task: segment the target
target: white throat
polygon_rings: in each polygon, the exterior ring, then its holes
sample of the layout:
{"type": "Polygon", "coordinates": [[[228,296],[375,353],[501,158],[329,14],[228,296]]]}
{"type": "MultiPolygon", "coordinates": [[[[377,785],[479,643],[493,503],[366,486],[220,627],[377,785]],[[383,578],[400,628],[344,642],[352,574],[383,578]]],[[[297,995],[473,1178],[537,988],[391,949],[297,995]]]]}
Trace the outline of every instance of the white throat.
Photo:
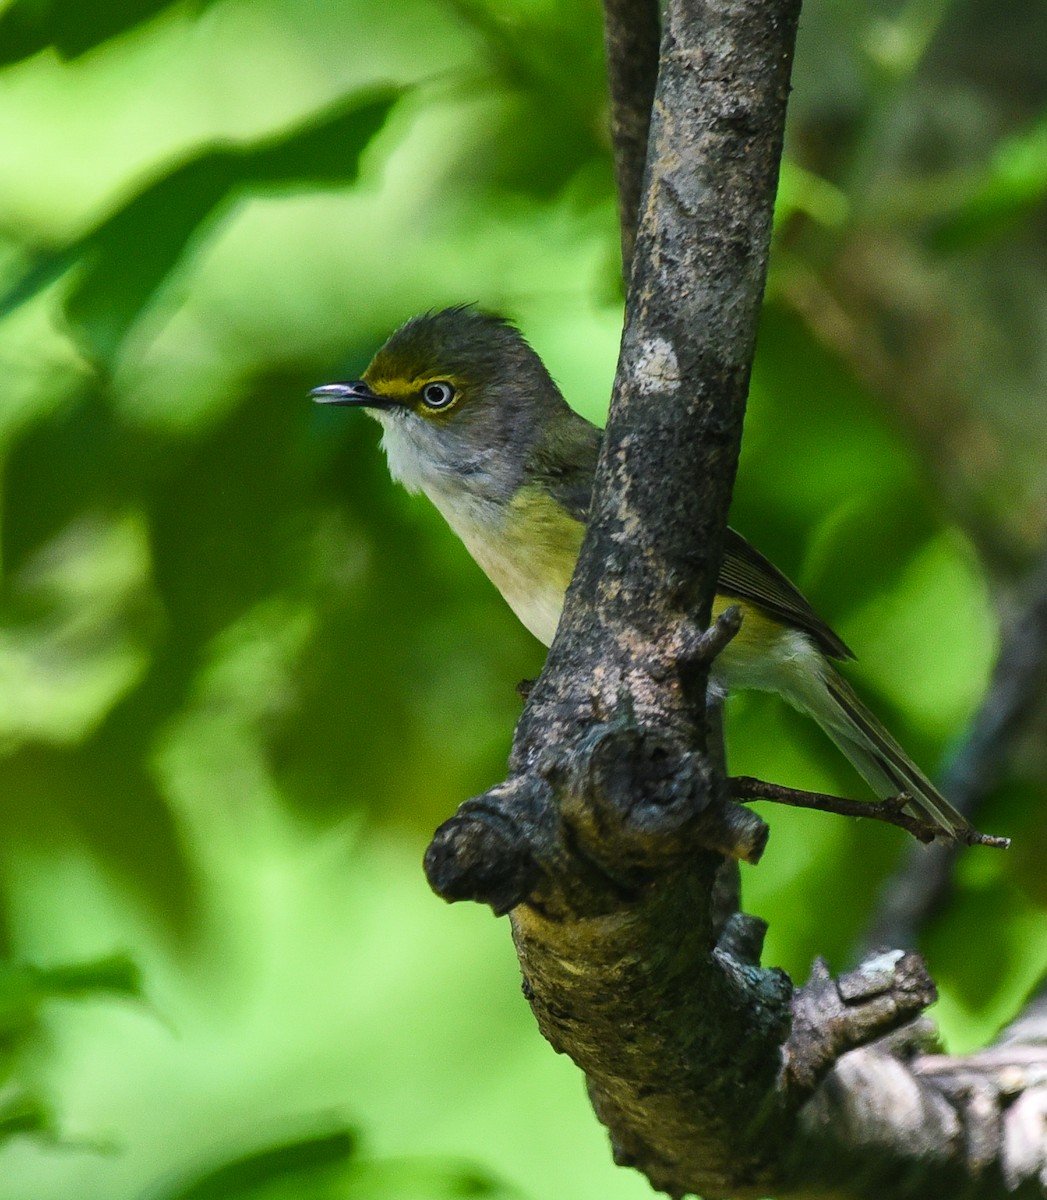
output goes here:
{"type": "Polygon", "coordinates": [[[470,471],[463,472],[461,463],[452,461],[451,454],[460,452],[460,443],[443,442],[441,431],[421,424],[418,420],[381,410],[372,410],[384,429],[382,443],[392,477],[412,493],[425,493],[525,626],[542,644],[551,645],[562,609],[565,585],[536,568],[534,546],[520,540],[523,532],[514,521],[511,502],[499,498],[498,483],[483,467],[482,459],[469,464],[470,471]]]}

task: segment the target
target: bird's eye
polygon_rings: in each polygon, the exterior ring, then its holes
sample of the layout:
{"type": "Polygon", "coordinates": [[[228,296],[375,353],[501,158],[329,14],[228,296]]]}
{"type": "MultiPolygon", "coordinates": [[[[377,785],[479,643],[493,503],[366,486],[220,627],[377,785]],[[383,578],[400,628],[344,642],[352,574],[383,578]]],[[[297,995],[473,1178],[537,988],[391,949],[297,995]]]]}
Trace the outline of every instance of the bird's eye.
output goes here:
{"type": "Polygon", "coordinates": [[[445,381],[434,381],[425,385],[421,391],[421,397],[426,407],[432,410],[446,409],[454,400],[456,396],[456,391],[452,384],[445,381]]]}

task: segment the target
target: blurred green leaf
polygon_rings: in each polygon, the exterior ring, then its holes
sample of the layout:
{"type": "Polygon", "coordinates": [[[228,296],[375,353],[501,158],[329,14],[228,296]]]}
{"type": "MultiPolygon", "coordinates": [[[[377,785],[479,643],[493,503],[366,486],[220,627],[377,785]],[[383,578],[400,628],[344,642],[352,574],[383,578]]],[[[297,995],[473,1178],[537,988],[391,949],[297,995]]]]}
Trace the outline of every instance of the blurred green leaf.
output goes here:
{"type": "Polygon", "coordinates": [[[82,246],[79,242],[71,246],[54,251],[36,252],[31,255],[30,265],[22,272],[0,297],[0,320],[37,298],[43,291],[57,282],[76,264],[82,246]]]}
{"type": "Polygon", "coordinates": [[[339,1200],[512,1200],[520,1195],[484,1171],[461,1164],[420,1160],[377,1160],[355,1163],[345,1175],[343,1189],[331,1195],[339,1200]]]}
{"type": "MultiPolygon", "coordinates": [[[[414,1200],[507,1193],[493,1179],[516,1179],[537,1200],[638,1200],[650,1190],[639,1175],[614,1168],[574,1066],[547,1052],[519,995],[519,971],[503,926],[481,912],[435,905],[418,865],[434,824],[502,775],[520,705],[512,685],[540,670],[543,655],[431,506],[391,484],[375,425],[359,414],[315,409],[305,394],[334,371],[357,372],[396,323],[431,306],[472,299],[516,317],[573,404],[598,421],[605,412],[622,324],[598,0],[239,0],[160,7],[152,0],[13,2],[0,15],[8,55],[31,53],[0,79],[0,258],[9,318],[0,327],[6,390],[0,412],[0,781],[6,949],[16,966],[0,991],[12,1125],[54,1118],[60,1138],[4,1143],[0,1200],[127,1200],[220,1195],[264,1200],[414,1200]],[[315,1112],[356,1113],[374,1154],[353,1154],[342,1125],[296,1119],[315,1112]],[[84,995],[136,996],[151,1003],[80,1003],[84,995]]],[[[971,178],[971,165],[988,163],[1009,198],[1038,195],[1035,137],[1008,167],[1000,131],[1043,124],[1047,56],[978,0],[996,55],[969,33],[972,5],[807,2],[777,216],[778,289],[763,316],[733,518],[853,643],[879,711],[926,768],[965,718],[992,647],[991,575],[975,557],[958,496],[1032,537],[1042,525],[1047,268],[1031,221],[993,250],[927,255],[927,222],[970,198],[961,188],[906,207],[928,180],[971,178]],[[868,69],[870,44],[908,77],[868,69]],[[892,362],[896,346],[913,347],[902,376],[892,362]]],[[[903,841],[897,830],[768,810],[774,833],[759,871],[746,871],[746,903],[772,918],[767,954],[802,978],[819,951],[846,967],[857,930],[903,841]]],[[[1022,869],[962,876],[933,948],[949,1030],[964,1038],[1043,967],[1043,908],[1033,814],[1022,869]],[[954,979],[943,958],[967,955],[954,979]]],[[[731,761],[771,779],[861,795],[861,785],[819,731],[771,696],[731,697],[731,761]]],[[[1016,811],[1039,794],[1034,765],[1025,788],[1002,788],[989,829],[1020,832],[1016,811]]]]}
{"type": "Polygon", "coordinates": [[[115,702],[141,678],[148,664],[148,648],[156,629],[157,615],[149,585],[149,548],[141,519],[132,514],[85,514],[46,542],[10,575],[0,601],[0,737],[9,749],[28,739],[68,743],[81,739],[106,716],[115,702]]]}
{"type": "Polygon", "coordinates": [[[934,222],[931,243],[938,250],[955,252],[1000,236],[1016,223],[1042,206],[1047,198],[1047,116],[1027,129],[1001,140],[995,148],[991,160],[976,179],[956,179],[942,201],[947,215],[934,222]]]}
{"type": "Polygon", "coordinates": [[[134,962],[126,955],[115,955],[100,959],[43,967],[0,960],[0,1038],[6,1038],[24,1031],[35,1019],[42,1002],[56,998],[82,998],[89,995],[108,994],[139,998],[141,994],[140,972],[134,962]]]}
{"type": "Polygon", "coordinates": [[[239,1198],[260,1197],[275,1183],[280,1194],[300,1196],[304,1177],[343,1162],[355,1154],[356,1140],[351,1129],[345,1126],[322,1131],[252,1151],[222,1165],[207,1170],[190,1181],[161,1187],[148,1193],[148,1200],[235,1200],[239,1198]]]}
{"type": "Polygon", "coordinates": [[[297,184],[326,185],[351,183],[357,176],[361,154],[384,123],[400,95],[398,91],[367,99],[354,95],[336,105],[334,109],[286,135],[252,147],[215,150],[174,170],[145,190],[91,234],[79,246],[87,268],[75,281],[67,302],[67,314],[96,356],[108,360],[115,354],[127,330],[164,281],[192,240],[204,238],[223,213],[221,203],[232,199],[234,190],[297,184]]]}
{"type": "Polygon", "coordinates": [[[830,229],[836,229],[845,224],[850,212],[850,203],[845,193],[830,182],[805,169],[789,157],[782,158],[774,214],[774,224],[777,231],[784,227],[792,216],[798,213],[809,217],[830,229]]]}
{"type": "Polygon", "coordinates": [[[139,972],[128,956],[116,955],[108,958],[43,967],[6,960],[0,961],[0,1084],[4,1085],[0,1100],[0,1142],[22,1134],[56,1134],[56,1125],[51,1105],[36,1089],[9,1082],[24,1044],[40,1029],[41,1009],[46,1001],[62,998],[83,998],[94,995],[140,996],[139,972]]]}
{"type": "Polygon", "coordinates": [[[361,155],[387,118],[402,93],[396,89],[365,97],[353,94],[294,130],[245,147],[230,146],[206,151],[199,157],[175,167],[144,188],[106,220],[68,248],[40,256],[0,301],[0,318],[31,299],[73,265],[79,265],[68,294],[65,312],[94,357],[111,361],[128,330],[160,288],[192,241],[205,238],[240,189],[347,184],[356,179],[361,155]]]}
{"type": "Polygon", "coordinates": [[[29,1092],[18,1092],[0,1099],[0,1144],[18,1135],[50,1135],[54,1133],[53,1117],[46,1103],[40,1098],[29,1092]]]}
{"type": "Polygon", "coordinates": [[[902,572],[937,531],[937,525],[923,504],[917,487],[902,483],[889,490],[865,490],[827,514],[811,532],[802,580],[805,590],[832,598],[833,610],[848,613],[896,587],[902,572]]]}
{"type": "MultiPolygon", "coordinates": [[[[86,4],[76,0],[15,0],[0,15],[0,65],[12,63],[52,46],[65,58],[72,58],[85,53],[106,40],[151,17],[172,4],[172,0],[93,0],[86,4]]],[[[188,0],[194,8],[204,8],[212,0],[188,0]]]]}
{"type": "Polygon", "coordinates": [[[491,187],[548,199],[558,196],[583,166],[596,166],[604,193],[612,188],[607,119],[606,76],[602,50],[601,11],[595,0],[575,0],[570,20],[564,21],[564,7],[542,1],[505,5],[482,0],[438,0],[480,38],[487,72],[457,85],[464,95],[489,95],[490,109],[476,124],[475,140],[461,166],[477,188],[491,187]]]}
{"type": "Polygon", "coordinates": [[[63,964],[44,968],[36,967],[31,970],[36,984],[44,995],[51,998],[64,997],[81,997],[91,994],[104,993],[140,999],[142,992],[141,972],[136,963],[126,954],[116,954],[107,957],[81,963],[63,964]]]}
{"type": "Polygon", "coordinates": [[[184,1185],[150,1191],[146,1200],[519,1200],[519,1193],[506,1187],[490,1174],[469,1165],[424,1157],[357,1160],[354,1135],[347,1130],[317,1135],[253,1152],[213,1169],[184,1185]]]}
{"type": "Polygon", "coordinates": [[[42,996],[31,968],[6,961],[0,961],[0,1044],[7,1044],[30,1027],[36,1016],[42,996]]]}

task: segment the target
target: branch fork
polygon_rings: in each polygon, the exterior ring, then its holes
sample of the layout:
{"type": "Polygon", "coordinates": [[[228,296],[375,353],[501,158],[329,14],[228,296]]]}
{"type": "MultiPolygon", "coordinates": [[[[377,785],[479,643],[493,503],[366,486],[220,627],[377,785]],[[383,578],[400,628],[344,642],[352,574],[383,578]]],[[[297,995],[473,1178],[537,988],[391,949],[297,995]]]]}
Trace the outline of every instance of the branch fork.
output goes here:
{"type": "Polygon", "coordinates": [[[831,1067],[848,1051],[864,1046],[914,1020],[937,999],[937,991],[919,954],[893,950],[869,956],[856,968],[834,980],[823,958],[816,959],[807,983],[794,996],[792,1031],[783,1049],[783,1084],[794,1095],[809,1096],[831,1067]]]}

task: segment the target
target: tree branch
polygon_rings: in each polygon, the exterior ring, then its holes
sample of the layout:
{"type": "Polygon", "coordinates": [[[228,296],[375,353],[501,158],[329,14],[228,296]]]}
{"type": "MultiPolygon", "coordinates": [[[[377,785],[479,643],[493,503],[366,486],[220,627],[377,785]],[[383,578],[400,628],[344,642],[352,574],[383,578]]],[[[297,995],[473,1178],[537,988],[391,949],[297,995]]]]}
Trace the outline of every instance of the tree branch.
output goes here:
{"type": "Polygon", "coordinates": [[[647,153],[649,129],[658,71],[660,32],[658,0],[604,0],[604,37],[611,107],[610,118],[621,239],[623,276],[628,284],[633,256],[647,153]]]}
{"type": "Polygon", "coordinates": [[[544,1035],[584,1069],[595,1109],[610,1130],[617,1160],[642,1169],[655,1186],[677,1195],[697,1190],[711,1196],[765,1188],[767,1149],[746,1135],[754,1114],[777,1102],[781,1046],[789,1026],[791,985],[783,973],[759,968],[760,923],[715,911],[712,898],[724,853],[751,859],[761,850],[767,827],[752,812],[730,803],[704,754],[706,677],[721,635],[706,636],[737,457],[767,259],[798,0],[707,4],[670,0],[652,125],[648,191],[642,208],[619,372],[586,537],[554,645],[517,728],[508,783],[465,805],[438,833],[426,859],[431,883],[449,899],[469,895],[510,912],[527,993],[544,1035]]]}
{"type": "Polygon", "coordinates": [[[1041,995],[988,1049],[960,1057],[926,1052],[934,1031],[928,1022],[918,1021],[888,1038],[840,1056],[801,1115],[801,1145],[807,1161],[794,1166],[797,1179],[817,1176],[846,1196],[922,1200],[931,1195],[997,1198],[1043,1197],[1047,1178],[1047,1139],[1043,1136],[1047,1109],[1047,1007],[1041,995]]]}

